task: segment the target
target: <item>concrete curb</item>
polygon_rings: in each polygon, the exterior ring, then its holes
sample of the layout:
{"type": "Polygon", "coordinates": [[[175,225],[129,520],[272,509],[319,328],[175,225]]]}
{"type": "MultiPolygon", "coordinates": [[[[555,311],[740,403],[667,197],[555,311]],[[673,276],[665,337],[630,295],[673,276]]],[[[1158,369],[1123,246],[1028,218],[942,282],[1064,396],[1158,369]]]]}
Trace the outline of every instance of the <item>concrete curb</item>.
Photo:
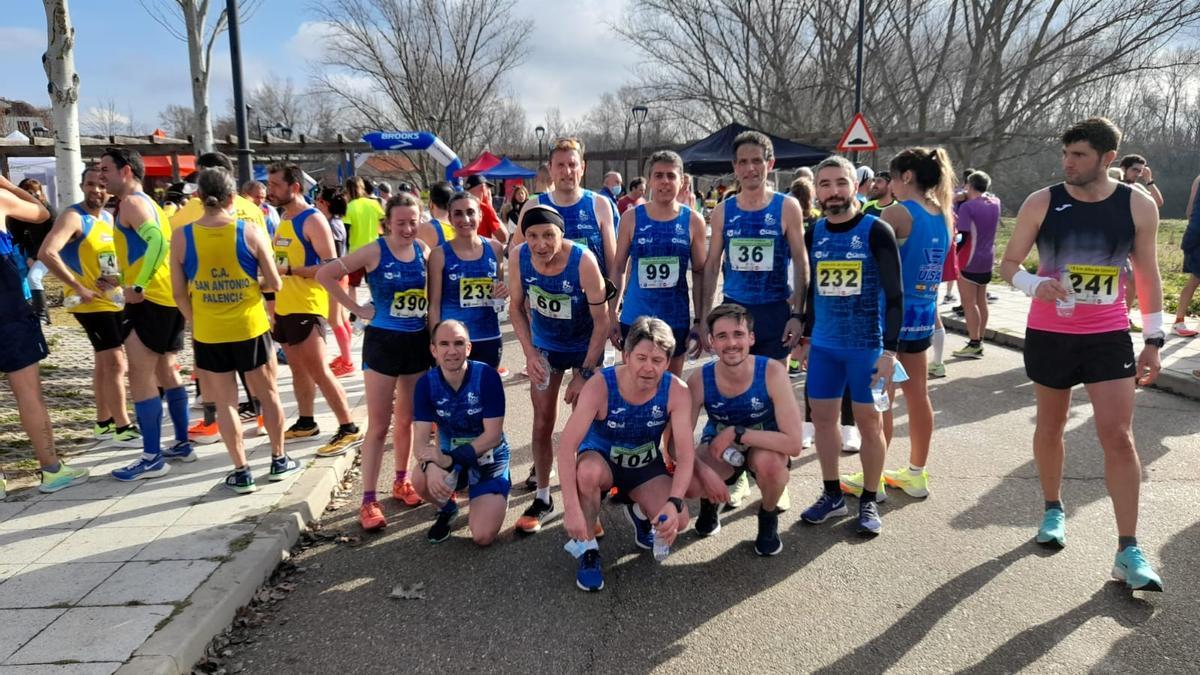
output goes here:
{"type": "MultiPolygon", "coordinates": [[[[1164,367],[1155,383],[1151,387],[1170,393],[1193,399],[1200,400],[1200,380],[1185,372],[1183,373],[1164,367]]],[[[1019,333],[1006,329],[999,330],[989,329],[984,334],[985,341],[1022,350],[1025,345],[1024,330],[1019,333]]],[[[941,317],[946,328],[960,334],[967,335],[965,320],[952,313],[943,313],[941,317]]]]}
{"type": "Polygon", "coordinates": [[[212,575],[190,595],[187,605],[153,633],[122,667],[115,672],[119,675],[178,675],[191,672],[194,664],[202,658],[206,647],[213,638],[231,624],[239,608],[249,604],[256,590],[269,576],[309,523],[317,519],[331,500],[333,489],[354,463],[354,451],[338,457],[316,460],[281,499],[276,508],[265,516],[254,530],[251,543],[217,568],[212,575]]]}

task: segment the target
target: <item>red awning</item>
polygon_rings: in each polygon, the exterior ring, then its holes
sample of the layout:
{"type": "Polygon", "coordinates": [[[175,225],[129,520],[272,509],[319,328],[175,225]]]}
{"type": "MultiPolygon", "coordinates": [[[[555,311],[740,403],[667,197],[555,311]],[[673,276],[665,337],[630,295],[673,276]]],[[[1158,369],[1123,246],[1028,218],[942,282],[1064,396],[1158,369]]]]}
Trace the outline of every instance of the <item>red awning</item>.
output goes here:
{"type": "Polygon", "coordinates": [[[453,173],[455,177],[459,178],[483,172],[495,166],[500,163],[501,159],[487,151],[485,151],[467,165],[453,173]]]}
{"type": "MultiPolygon", "coordinates": [[[[159,177],[170,178],[172,174],[171,156],[143,156],[146,177],[159,177]]],[[[194,155],[180,155],[178,159],[180,176],[188,175],[196,170],[194,155]]]]}

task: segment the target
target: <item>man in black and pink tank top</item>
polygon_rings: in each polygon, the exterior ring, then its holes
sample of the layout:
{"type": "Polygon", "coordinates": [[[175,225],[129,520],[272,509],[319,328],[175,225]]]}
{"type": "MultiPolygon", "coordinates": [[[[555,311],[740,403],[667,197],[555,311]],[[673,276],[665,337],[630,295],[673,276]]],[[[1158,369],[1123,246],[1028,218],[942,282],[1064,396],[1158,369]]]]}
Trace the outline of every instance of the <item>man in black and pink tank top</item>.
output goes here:
{"type": "Polygon", "coordinates": [[[1156,259],[1157,207],[1150,197],[1108,177],[1107,168],[1115,159],[1122,132],[1108,119],[1094,118],[1073,125],[1062,136],[1065,182],[1035,192],[1023,203],[1000,269],[1004,278],[1031,297],[1024,357],[1027,374],[1035,385],[1037,408],[1034,452],[1045,500],[1045,513],[1036,541],[1058,549],[1065,545],[1065,512],[1061,499],[1064,457],[1064,434],[1073,386],[1083,383],[1091,403],[1098,436],[1103,449],[1106,480],[1117,520],[1118,550],[1111,575],[1135,590],[1162,591],[1162,583],[1136,542],[1141,467],[1131,431],[1135,385],[1153,383],[1160,369],[1159,349],[1163,346],[1161,281],[1156,259]],[[1145,348],[1136,359],[1128,331],[1126,259],[1131,259],[1143,315],[1145,348]],[[1040,267],[1035,275],[1024,269],[1023,263],[1036,242],[1040,267]]]}

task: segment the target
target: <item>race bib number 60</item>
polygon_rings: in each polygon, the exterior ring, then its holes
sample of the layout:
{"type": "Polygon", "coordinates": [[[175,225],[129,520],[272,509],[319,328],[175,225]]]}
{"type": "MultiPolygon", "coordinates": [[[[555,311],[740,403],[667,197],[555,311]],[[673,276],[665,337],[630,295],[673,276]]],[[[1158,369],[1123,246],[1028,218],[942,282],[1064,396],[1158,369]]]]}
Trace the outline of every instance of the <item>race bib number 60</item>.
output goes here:
{"type": "Polygon", "coordinates": [[[1064,273],[1063,283],[1073,288],[1078,303],[1100,305],[1113,304],[1117,298],[1119,268],[1114,266],[1082,265],[1069,264],[1064,273]]]}
{"type": "Polygon", "coordinates": [[[390,316],[397,318],[421,318],[426,316],[428,304],[425,288],[418,288],[404,291],[396,292],[390,310],[390,316]]]}
{"type": "Polygon", "coordinates": [[[737,271],[773,271],[775,241],[771,239],[765,238],[732,238],[730,242],[731,268],[737,271]]]}
{"type": "Polygon", "coordinates": [[[612,446],[610,453],[611,460],[619,467],[632,469],[647,466],[658,457],[658,448],[654,442],[649,442],[633,448],[617,446],[612,446]]]}
{"type": "Polygon", "coordinates": [[[862,291],[862,260],[853,261],[819,261],[817,265],[817,277],[816,281],[818,293],[823,296],[843,297],[860,295],[862,291]]]}
{"type": "Polygon", "coordinates": [[[537,286],[530,286],[531,305],[535,311],[548,318],[566,320],[572,320],[572,307],[570,295],[549,293],[537,286]]]}

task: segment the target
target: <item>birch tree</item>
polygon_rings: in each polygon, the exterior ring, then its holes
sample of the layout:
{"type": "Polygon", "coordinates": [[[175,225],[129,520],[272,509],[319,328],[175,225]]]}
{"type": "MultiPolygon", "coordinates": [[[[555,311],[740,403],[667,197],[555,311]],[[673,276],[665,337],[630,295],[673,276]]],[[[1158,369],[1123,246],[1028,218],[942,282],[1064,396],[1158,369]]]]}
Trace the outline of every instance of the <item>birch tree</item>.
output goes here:
{"type": "Polygon", "coordinates": [[[43,56],[43,64],[48,80],[48,92],[52,107],[55,136],[56,192],[61,203],[76,203],[82,196],[78,180],[82,170],[82,160],[79,136],[78,109],[79,77],[75,70],[73,53],[75,37],[75,32],[70,20],[67,0],[43,0],[47,21],[48,50],[43,56]]]}

